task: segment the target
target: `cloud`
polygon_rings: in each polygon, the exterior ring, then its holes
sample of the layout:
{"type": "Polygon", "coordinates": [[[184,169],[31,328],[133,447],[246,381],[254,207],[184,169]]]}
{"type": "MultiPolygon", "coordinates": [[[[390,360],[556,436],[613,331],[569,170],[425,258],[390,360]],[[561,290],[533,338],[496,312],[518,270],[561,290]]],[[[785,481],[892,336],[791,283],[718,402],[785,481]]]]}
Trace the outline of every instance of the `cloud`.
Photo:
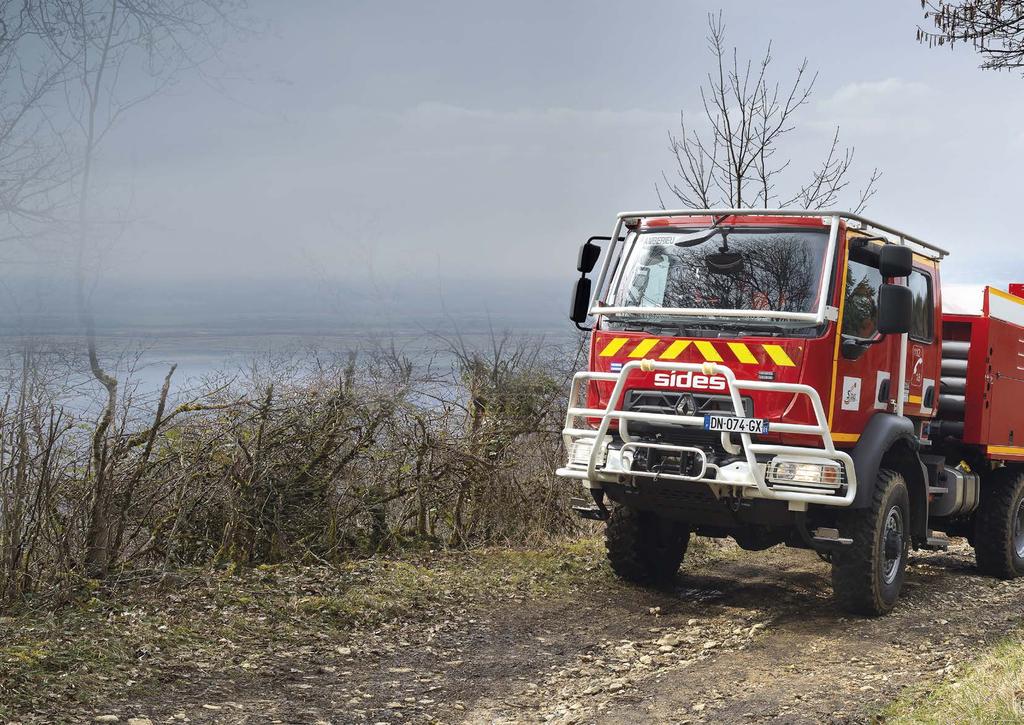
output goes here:
{"type": "Polygon", "coordinates": [[[903,102],[909,99],[926,97],[932,94],[930,87],[924,83],[894,77],[876,81],[865,81],[850,83],[842,86],[825,101],[824,105],[840,106],[853,105],[871,107],[873,111],[882,106],[889,104],[896,100],[903,102]]]}
{"type": "Polygon", "coordinates": [[[934,126],[929,113],[922,111],[939,103],[943,100],[925,83],[893,77],[875,81],[861,81],[843,85],[815,107],[816,123],[833,127],[838,124],[843,132],[861,135],[877,134],[894,135],[908,134],[913,135],[932,130],[934,126]]]}

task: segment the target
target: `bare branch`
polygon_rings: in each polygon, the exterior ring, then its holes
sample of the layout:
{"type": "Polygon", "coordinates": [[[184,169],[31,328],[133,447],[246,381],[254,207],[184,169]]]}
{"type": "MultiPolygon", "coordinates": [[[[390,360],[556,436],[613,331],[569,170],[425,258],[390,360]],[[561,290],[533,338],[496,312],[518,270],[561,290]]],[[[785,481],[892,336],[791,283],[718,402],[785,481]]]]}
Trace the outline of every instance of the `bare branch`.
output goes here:
{"type": "Polygon", "coordinates": [[[983,59],[981,67],[986,69],[1005,70],[1024,69],[1024,0],[922,0],[922,7],[925,11],[924,19],[932,24],[929,29],[917,27],[917,41],[930,47],[953,46],[960,43],[971,46],[983,59]]]}
{"type": "MultiPolygon", "coordinates": [[[[791,160],[778,154],[782,143],[796,128],[796,114],[810,101],[818,76],[810,73],[806,58],[798,66],[791,80],[784,84],[773,80],[771,43],[758,61],[741,60],[737,48],[728,49],[722,13],[708,15],[707,43],[713,66],[699,90],[704,122],[698,127],[690,126],[684,113],[680,114],[679,135],[669,132],[669,149],[675,162],[674,178],[662,171],[664,187],[685,206],[691,208],[776,206],[797,204],[806,208],[820,209],[837,201],[848,186],[854,149],[839,147],[837,127],[825,158],[812,172],[810,180],[788,196],[779,197],[778,183],[790,175],[791,160]]],[[[862,206],[871,198],[878,176],[873,175],[858,203],[862,206]]]]}

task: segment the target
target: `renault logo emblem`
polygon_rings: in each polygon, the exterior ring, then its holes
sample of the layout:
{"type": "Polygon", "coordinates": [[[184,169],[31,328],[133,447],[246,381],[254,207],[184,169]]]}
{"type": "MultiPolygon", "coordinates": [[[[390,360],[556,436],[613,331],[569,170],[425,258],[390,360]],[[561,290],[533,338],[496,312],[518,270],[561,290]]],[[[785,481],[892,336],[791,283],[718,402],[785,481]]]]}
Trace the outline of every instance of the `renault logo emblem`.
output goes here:
{"type": "Polygon", "coordinates": [[[689,394],[682,394],[675,408],[677,414],[683,416],[692,416],[696,414],[698,407],[694,396],[689,394]]]}

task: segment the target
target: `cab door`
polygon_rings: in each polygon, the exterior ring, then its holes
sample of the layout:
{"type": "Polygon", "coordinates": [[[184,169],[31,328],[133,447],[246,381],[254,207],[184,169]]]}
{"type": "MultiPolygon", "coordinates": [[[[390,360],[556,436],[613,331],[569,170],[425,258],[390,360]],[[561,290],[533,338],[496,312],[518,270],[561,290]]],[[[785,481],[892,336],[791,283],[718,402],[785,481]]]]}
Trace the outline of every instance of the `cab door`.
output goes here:
{"type": "Polygon", "coordinates": [[[911,329],[908,335],[904,415],[915,418],[932,418],[936,409],[941,358],[939,325],[941,321],[936,313],[938,298],[936,263],[916,254],[914,268],[905,282],[912,292],[913,310],[911,329]]]}
{"type": "Polygon", "coordinates": [[[878,331],[878,294],[883,281],[877,265],[877,253],[852,249],[845,273],[845,286],[839,323],[840,337],[835,367],[834,392],[830,405],[830,419],[833,438],[837,443],[851,443],[856,441],[870,419],[876,412],[889,410],[897,394],[900,335],[881,335],[878,331]]]}

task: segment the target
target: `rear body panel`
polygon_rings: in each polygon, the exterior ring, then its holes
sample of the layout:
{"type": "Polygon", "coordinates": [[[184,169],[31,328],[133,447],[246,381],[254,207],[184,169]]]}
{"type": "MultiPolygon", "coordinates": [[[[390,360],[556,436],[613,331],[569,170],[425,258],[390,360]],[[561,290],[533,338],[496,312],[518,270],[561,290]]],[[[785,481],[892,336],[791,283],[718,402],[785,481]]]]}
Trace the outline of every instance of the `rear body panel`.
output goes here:
{"type": "Polygon", "coordinates": [[[994,460],[1024,461],[1024,377],[1024,299],[988,287],[984,292],[981,315],[943,315],[944,335],[947,340],[969,342],[970,350],[967,362],[967,378],[963,419],[964,425],[963,444],[981,447],[987,458],[994,460]]]}

